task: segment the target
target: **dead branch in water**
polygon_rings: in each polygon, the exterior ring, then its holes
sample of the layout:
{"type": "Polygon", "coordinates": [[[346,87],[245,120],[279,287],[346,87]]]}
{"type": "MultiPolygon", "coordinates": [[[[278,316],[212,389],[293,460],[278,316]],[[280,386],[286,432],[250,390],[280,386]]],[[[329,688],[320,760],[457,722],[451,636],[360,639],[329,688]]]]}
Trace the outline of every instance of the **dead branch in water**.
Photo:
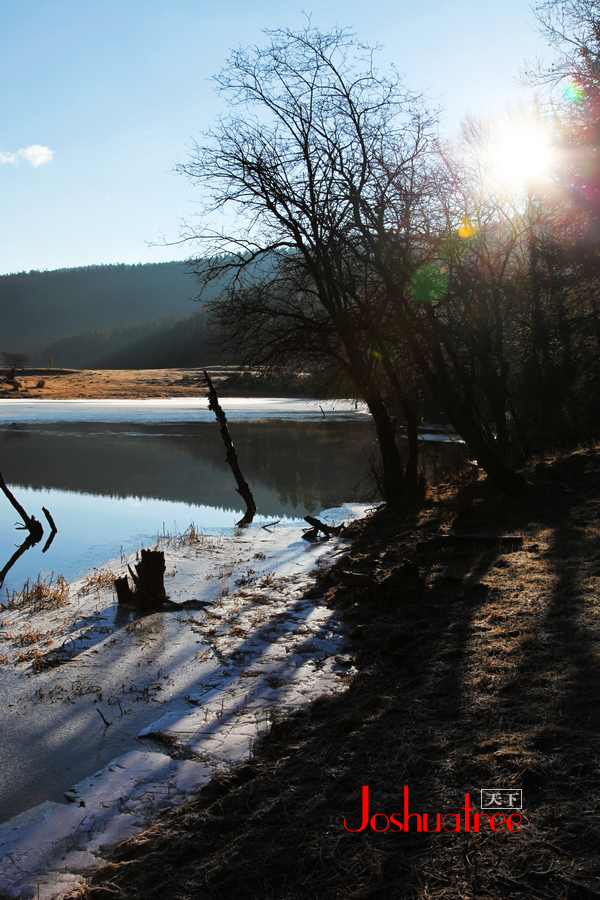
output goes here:
{"type": "Polygon", "coordinates": [[[37,543],[43,535],[43,528],[40,522],[32,516],[30,517],[5,484],[3,477],[0,472],[0,488],[21,517],[24,523],[24,526],[16,526],[22,530],[28,530],[33,541],[37,543]]]}
{"type": "Polygon", "coordinates": [[[51,532],[43,548],[42,552],[44,553],[48,550],[52,543],[56,534],[59,533],[52,516],[49,511],[46,507],[42,507],[42,510],[46,517],[51,528],[51,532]]]}
{"type": "Polygon", "coordinates": [[[237,524],[242,525],[247,525],[251,523],[257,511],[257,507],[251,489],[241,473],[237,453],[230,435],[226,416],[220,404],[216,390],[205,369],[204,378],[208,388],[209,400],[209,409],[214,412],[220,428],[220,432],[226,449],[226,460],[233,472],[237,485],[236,489],[246,504],[246,512],[244,516],[237,524]]]}

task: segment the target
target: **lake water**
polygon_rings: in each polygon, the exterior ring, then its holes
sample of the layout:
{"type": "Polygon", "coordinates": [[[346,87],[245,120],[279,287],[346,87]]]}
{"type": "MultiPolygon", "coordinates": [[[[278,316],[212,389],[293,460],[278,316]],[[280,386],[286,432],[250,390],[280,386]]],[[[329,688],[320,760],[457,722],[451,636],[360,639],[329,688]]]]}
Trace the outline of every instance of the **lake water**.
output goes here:
{"type": "MultiPolygon", "coordinates": [[[[20,590],[26,580],[53,573],[72,578],[125,552],[153,544],[158,533],[185,531],[191,522],[208,533],[233,533],[242,511],[216,423],[203,400],[164,401],[0,401],[0,472],[28,513],[44,521],[42,505],[50,510],[59,530],[47,552],[43,553],[45,539],[25,552],[6,576],[5,590],[20,590]]],[[[321,404],[295,400],[228,400],[223,400],[244,473],[253,490],[259,509],[258,521],[292,521],[354,499],[361,500],[372,490],[367,456],[377,457],[371,418],[353,403],[321,404]]],[[[126,714],[119,716],[107,705],[112,728],[103,727],[92,695],[76,692],[78,682],[70,666],[49,670],[31,681],[21,668],[7,665],[0,676],[0,730],[4,736],[0,750],[0,822],[44,800],[62,801],[65,789],[134,746],[139,730],[157,718],[157,706],[127,692],[126,714]],[[43,703],[35,697],[41,685],[52,686],[55,680],[74,695],[58,703],[49,689],[43,703]]],[[[461,444],[439,441],[423,441],[423,461],[428,479],[433,483],[449,475],[465,452],[461,444]]],[[[0,566],[5,566],[24,536],[14,529],[17,514],[5,496],[0,494],[0,566]]],[[[107,639],[124,639],[117,604],[83,624],[75,616],[76,626],[107,639]]],[[[95,671],[85,642],[78,648],[84,665],[95,671]]],[[[145,627],[154,629],[150,616],[145,627]]]]}
{"type": "MultiPolygon", "coordinates": [[[[46,534],[40,543],[26,552],[5,576],[4,591],[20,590],[26,580],[53,573],[72,577],[144,544],[147,546],[161,533],[184,532],[193,521],[196,527],[209,533],[232,531],[243,512],[213,414],[202,399],[129,401],[130,400],[0,401],[0,472],[30,516],[33,515],[46,525],[46,534]],[[59,531],[48,550],[43,552],[48,531],[41,507],[49,508],[59,531]]],[[[293,399],[237,399],[222,400],[247,482],[250,482],[262,520],[295,520],[347,501],[365,499],[373,490],[367,457],[377,457],[371,418],[353,401],[319,402],[293,399]]],[[[0,567],[5,565],[26,535],[14,528],[18,515],[3,495],[0,495],[0,567]]],[[[454,466],[460,446],[426,442],[425,463],[429,481],[440,481],[454,466]]]]}

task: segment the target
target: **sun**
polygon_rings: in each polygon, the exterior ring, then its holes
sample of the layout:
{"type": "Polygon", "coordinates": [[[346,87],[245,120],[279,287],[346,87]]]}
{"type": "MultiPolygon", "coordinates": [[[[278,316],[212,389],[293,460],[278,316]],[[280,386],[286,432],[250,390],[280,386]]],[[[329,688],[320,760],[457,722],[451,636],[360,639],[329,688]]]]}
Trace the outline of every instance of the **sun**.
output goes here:
{"type": "Polygon", "coordinates": [[[552,148],[549,136],[544,129],[532,124],[523,124],[498,129],[492,137],[489,148],[490,173],[493,180],[510,189],[524,189],[549,178],[552,162],[552,148]]]}

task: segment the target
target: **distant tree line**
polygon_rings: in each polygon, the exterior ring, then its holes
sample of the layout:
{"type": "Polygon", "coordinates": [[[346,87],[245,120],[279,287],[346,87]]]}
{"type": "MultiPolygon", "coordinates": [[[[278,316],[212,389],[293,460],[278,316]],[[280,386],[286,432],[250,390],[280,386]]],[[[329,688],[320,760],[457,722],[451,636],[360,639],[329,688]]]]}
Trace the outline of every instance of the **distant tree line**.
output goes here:
{"type": "Polygon", "coordinates": [[[213,193],[207,216],[227,206],[238,213],[239,228],[222,233],[195,225],[186,235],[203,249],[195,269],[201,288],[222,285],[208,304],[222,343],[239,361],[268,368],[312,366],[333,377],[343,377],[365,399],[374,419],[381,456],[381,488],[386,499],[396,503],[417,489],[418,425],[424,408],[433,404],[462,435],[474,457],[503,491],[521,489],[515,467],[536,450],[599,437],[600,325],[598,303],[600,212],[600,165],[596,156],[600,124],[600,27],[595,3],[551,1],[537,8],[538,21],[564,53],[564,67],[538,73],[539,78],[572,85],[574,102],[549,109],[556,142],[562,149],[551,186],[517,194],[486,191],[485,162],[490,137],[482,127],[466,127],[460,151],[439,142],[434,119],[395,74],[383,75],[375,69],[372,51],[341,28],[325,34],[313,29],[272,31],[268,47],[236,51],[216,80],[231,110],[179,169],[213,193]],[[398,420],[405,424],[411,450],[403,463],[396,434],[398,420]]]}
{"type": "Polygon", "coordinates": [[[201,311],[189,316],[176,316],[158,319],[142,324],[110,328],[103,331],[88,331],[62,338],[42,349],[40,355],[44,360],[51,359],[53,366],[97,369],[162,368],[192,367],[229,364],[232,360],[226,351],[216,349],[211,339],[212,329],[207,322],[207,311],[201,311]]]}
{"type": "MultiPolygon", "coordinates": [[[[118,329],[146,326],[160,318],[167,320],[174,315],[191,315],[196,312],[190,298],[194,290],[194,284],[183,263],[93,266],[44,272],[37,271],[0,276],[0,321],[3,346],[29,354],[31,363],[36,365],[45,364],[50,347],[57,341],[79,335],[93,333],[108,335],[112,332],[116,342],[118,329]]],[[[54,365],[77,365],[73,357],[66,357],[62,362],[52,354],[54,365]]],[[[78,341],[76,337],[61,348],[73,352],[78,341]]],[[[119,349],[116,344],[106,349],[109,353],[119,349]]],[[[78,356],[86,359],[81,348],[78,356]]]]}

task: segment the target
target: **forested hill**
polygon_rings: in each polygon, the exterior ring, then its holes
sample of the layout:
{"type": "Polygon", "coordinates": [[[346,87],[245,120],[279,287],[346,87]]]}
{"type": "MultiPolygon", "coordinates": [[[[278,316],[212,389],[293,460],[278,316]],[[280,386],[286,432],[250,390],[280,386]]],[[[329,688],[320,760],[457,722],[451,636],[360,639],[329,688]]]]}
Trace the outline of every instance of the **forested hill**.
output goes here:
{"type": "Polygon", "coordinates": [[[201,308],[190,299],[196,294],[195,281],[181,262],[154,264],[94,266],[41,272],[37,271],[0,276],[0,350],[28,353],[31,364],[45,364],[51,355],[53,365],[86,367],[119,365],[123,367],[154,366],[168,360],[170,365],[189,365],[189,356],[195,356],[194,342],[200,352],[205,335],[204,316],[201,308]],[[187,330],[180,320],[193,316],[193,326],[187,330]],[[179,361],[179,346],[184,335],[186,346],[181,348],[186,360],[179,361]]]}

